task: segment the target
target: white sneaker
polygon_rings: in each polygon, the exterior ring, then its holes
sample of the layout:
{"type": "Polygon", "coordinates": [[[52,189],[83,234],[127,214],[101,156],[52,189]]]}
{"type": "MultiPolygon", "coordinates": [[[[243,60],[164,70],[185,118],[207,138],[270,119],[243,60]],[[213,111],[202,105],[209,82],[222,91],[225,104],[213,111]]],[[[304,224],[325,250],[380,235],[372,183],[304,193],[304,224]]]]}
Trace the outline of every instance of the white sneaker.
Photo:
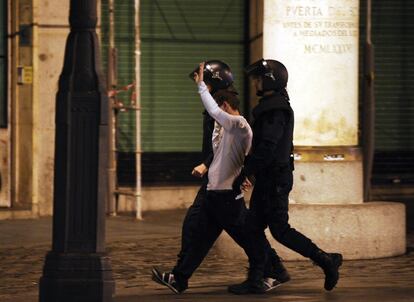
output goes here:
{"type": "Polygon", "coordinates": [[[266,292],[268,292],[276,288],[277,287],[279,287],[282,283],[275,279],[271,278],[264,278],[265,293],[266,292]]]}

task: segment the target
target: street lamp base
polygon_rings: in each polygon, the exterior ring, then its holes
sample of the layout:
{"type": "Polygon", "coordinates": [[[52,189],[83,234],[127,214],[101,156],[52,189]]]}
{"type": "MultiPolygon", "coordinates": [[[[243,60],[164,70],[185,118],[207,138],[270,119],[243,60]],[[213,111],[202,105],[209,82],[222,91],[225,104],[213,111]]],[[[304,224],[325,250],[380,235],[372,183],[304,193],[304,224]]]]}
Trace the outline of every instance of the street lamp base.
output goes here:
{"type": "Polygon", "coordinates": [[[112,271],[109,257],[104,254],[72,253],[61,253],[49,252],[46,257],[45,263],[43,271],[43,275],[40,279],[39,296],[39,302],[112,302],[115,291],[115,283],[112,276],[112,271]]]}

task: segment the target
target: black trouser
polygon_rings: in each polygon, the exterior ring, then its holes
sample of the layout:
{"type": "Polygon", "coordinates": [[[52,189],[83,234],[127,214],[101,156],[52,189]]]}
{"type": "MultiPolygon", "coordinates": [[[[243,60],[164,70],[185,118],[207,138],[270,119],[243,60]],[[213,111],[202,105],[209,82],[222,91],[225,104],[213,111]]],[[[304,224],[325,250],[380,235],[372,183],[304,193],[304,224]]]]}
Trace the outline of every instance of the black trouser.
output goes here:
{"type": "MultiPolygon", "coordinates": [[[[185,259],[188,254],[188,252],[193,244],[193,242],[197,241],[204,236],[206,232],[200,226],[200,213],[202,204],[205,202],[206,196],[206,180],[199,190],[192,205],[188,209],[185,217],[183,221],[181,239],[181,249],[178,255],[176,267],[180,265],[184,258],[185,259]]],[[[203,249],[199,249],[199,262],[201,263],[216,240],[221,233],[221,229],[219,232],[215,227],[208,234],[204,239],[203,249]]],[[[174,267],[173,271],[176,269],[174,267]]]]}
{"type": "Polygon", "coordinates": [[[268,226],[272,235],[277,241],[305,257],[309,258],[317,247],[311,240],[290,226],[289,221],[288,209],[289,203],[289,192],[291,191],[293,183],[293,177],[291,169],[287,167],[275,169],[269,173],[265,173],[257,176],[256,183],[251,196],[250,205],[250,210],[255,218],[256,224],[264,230],[268,226]]]}
{"type": "Polygon", "coordinates": [[[198,225],[197,238],[191,237],[191,244],[187,247],[185,256],[180,259],[173,271],[178,282],[186,283],[193,273],[201,263],[208,251],[223,229],[244,249],[249,259],[250,266],[249,271],[252,278],[259,279],[263,277],[264,265],[267,257],[265,252],[266,240],[263,232],[253,224],[249,223],[245,224],[248,213],[243,198],[235,200],[235,192],[230,191],[207,191],[206,198],[200,205],[198,216],[198,225]]]}

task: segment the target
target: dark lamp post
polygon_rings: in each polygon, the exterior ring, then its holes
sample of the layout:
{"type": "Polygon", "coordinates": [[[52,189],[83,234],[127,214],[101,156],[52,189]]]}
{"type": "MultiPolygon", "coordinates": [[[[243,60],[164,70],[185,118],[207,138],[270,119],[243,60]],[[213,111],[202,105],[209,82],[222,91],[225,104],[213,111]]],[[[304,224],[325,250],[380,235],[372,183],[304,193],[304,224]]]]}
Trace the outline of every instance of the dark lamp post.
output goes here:
{"type": "Polygon", "coordinates": [[[97,21],[97,0],[70,0],[70,33],[67,39],[63,69],[59,81],[59,87],[56,99],[56,126],[55,151],[53,229],[53,239],[52,250],[47,253],[42,276],[40,279],[39,302],[101,302],[113,301],[114,289],[114,281],[109,257],[105,253],[105,207],[107,195],[108,135],[108,100],[103,76],[101,71],[100,48],[95,30],[97,21]]]}

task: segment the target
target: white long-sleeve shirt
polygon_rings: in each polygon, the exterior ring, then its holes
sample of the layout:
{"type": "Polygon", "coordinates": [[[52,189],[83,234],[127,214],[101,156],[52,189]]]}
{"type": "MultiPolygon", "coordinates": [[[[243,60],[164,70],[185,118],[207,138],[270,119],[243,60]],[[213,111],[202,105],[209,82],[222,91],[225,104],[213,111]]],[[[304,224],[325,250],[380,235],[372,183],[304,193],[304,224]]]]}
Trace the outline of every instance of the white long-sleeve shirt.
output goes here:
{"type": "Polygon", "coordinates": [[[212,139],[214,157],[208,171],[208,177],[209,181],[207,186],[207,190],[231,190],[233,182],[240,172],[245,158],[251,148],[252,138],[252,131],[250,126],[244,117],[239,115],[231,115],[220,109],[216,102],[209,92],[205,83],[201,82],[198,86],[198,91],[204,106],[210,115],[223,129],[216,128],[212,139]]]}

